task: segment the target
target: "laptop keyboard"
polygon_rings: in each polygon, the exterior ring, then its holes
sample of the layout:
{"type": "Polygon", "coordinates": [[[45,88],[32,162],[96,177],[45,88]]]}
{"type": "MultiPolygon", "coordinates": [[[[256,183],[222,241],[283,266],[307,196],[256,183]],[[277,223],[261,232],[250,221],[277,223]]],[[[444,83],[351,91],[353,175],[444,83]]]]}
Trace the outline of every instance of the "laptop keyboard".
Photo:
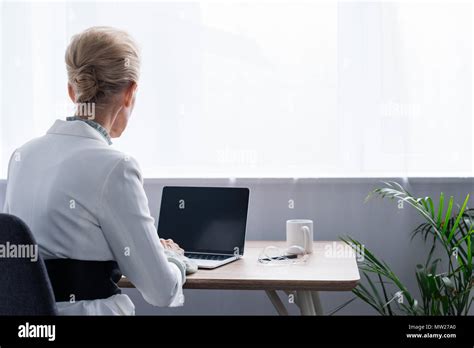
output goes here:
{"type": "Polygon", "coordinates": [[[224,255],[220,255],[200,254],[189,254],[185,253],[185,256],[189,258],[190,259],[195,259],[206,260],[219,261],[224,260],[233,256],[224,255]]]}

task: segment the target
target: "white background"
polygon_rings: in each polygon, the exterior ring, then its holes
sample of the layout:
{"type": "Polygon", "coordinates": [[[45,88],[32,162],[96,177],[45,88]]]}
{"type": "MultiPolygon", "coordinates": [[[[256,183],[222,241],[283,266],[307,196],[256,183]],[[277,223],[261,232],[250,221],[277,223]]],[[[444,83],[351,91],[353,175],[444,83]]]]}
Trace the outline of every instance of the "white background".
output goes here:
{"type": "Polygon", "coordinates": [[[56,2],[48,3],[3,1],[0,7],[0,178],[5,178],[9,156],[14,149],[33,137],[43,135],[56,118],[64,118],[71,113],[66,91],[64,51],[72,35],[92,25],[111,25],[127,30],[142,47],[143,65],[136,108],[130,124],[122,138],[114,141],[115,146],[137,158],[146,177],[264,177],[473,176],[472,107],[472,5],[468,3],[436,2],[402,3],[229,1],[219,2],[56,2]]]}

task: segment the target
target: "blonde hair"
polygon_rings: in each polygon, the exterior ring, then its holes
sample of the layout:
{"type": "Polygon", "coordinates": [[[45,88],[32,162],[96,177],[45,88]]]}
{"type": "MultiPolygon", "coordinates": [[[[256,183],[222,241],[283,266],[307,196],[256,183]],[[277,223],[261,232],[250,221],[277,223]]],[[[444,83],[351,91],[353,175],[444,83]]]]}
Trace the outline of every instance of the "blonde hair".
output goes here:
{"type": "Polygon", "coordinates": [[[111,96],[125,88],[132,82],[137,83],[139,78],[140,60],[138,47],[135,42],[126,32],[110,27],[92,27],[74,36],[66,50],[65,59],[67,70],[68,80],[75,93],[76,103],[106,103],[111,96]]]}

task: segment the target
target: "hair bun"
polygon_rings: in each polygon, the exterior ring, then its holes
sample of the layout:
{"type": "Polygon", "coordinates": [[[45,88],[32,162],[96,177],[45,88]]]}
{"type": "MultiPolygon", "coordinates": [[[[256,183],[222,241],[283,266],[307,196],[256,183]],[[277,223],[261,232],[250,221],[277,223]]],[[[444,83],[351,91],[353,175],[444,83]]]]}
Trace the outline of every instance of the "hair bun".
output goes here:
{"type": "Polygon", "coordinates": [[[138,82],[140,62],[138,48],[132,38],[125,32],[109,27],[92,27],[74,36],[66,51],[65,58],[69,84],[74,88],[76,103],[93,102],[99,104],[105,104],[109,102],[109,98],[121,91],[133,82],[138,82]]]}
{"type": "Polygon", "coordinates": [[[74,80],[76,86],[76,90],[79,92],[76,97],[76,102],[90,102],[94,100],[98,93],[99,89],[99,83],[97,78],[97,74],[94,66],[90,65],[85,65],[77,69],[76,76],[74,80]]]}

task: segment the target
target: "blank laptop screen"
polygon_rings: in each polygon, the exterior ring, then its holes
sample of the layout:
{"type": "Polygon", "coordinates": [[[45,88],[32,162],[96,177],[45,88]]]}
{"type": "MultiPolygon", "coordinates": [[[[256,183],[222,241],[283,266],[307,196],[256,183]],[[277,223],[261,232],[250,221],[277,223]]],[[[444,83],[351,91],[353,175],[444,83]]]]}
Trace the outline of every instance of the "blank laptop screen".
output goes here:
{"type": "Polygon", "coordinates": [[[220,188],[198,187],[164,187],[162,197],[158,227],[159,238],[172,239],[177,243],[187,252],[195,252],[229,254],[243,254],[249,197],[249,190],[245,188],[220,188]]]}

